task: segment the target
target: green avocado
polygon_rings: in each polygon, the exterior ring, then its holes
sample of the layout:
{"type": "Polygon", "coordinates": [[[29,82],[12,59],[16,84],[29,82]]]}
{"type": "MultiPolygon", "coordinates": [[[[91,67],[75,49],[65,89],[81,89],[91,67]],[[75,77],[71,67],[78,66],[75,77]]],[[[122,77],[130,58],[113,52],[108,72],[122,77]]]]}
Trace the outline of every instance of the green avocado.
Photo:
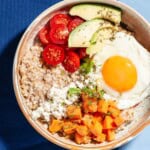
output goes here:
{"type": "Polygon", "coordinates": [[[69,14],[72,16],[78,16],[86,20],[92,20],[90,19],[100,18],[108,20],[116,24],[120,24],[121,20],[121,13],[122,13],[121,9],[108,5],[98,4],[79,4],[74,6],[70,9],[69,14]]]}
{"type": "Polygon", "coordinates": [[[114,26],[111,23],[102,19],[92,19],[94,20],[90,20],[83,23],[74,29],[70,34],[68,40],[68,46],[71,47],[89,47],[90,45],[90,41],[94,33],[99,29],[105,27],[109,27],[114,26]]]}
{"type": "Polygon", "coordinates": [[[92,37],[90,41],[91,45],[86,49],[86,53],[91,57],[102,49],[104,45],[106,40],[109,40],[113,38],[115,34],[118,30],[118,28],[114,26],[115,27],[108,27],[99,29],[96,33],[95,31],[95,33],[92,37]]]}

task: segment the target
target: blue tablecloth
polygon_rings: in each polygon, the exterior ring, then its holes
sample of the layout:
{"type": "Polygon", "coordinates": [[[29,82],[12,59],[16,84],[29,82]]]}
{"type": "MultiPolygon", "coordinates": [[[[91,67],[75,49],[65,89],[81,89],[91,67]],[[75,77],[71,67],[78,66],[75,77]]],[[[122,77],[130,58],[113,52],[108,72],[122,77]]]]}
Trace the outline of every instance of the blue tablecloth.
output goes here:
{"type": "MultiPolygon", "coordinates": [[[[34,149],[39,150],[43,149],[58,150],[63,149],[51,143],[46,140],[41,136],[31,127],[22,114],[17,104],[13,89],[12,82],[12,69],[13,59],[16,49],[18,43],[23,33],[27,27],[37,15],[39,15],[44,9],[61,0],[0,0],[0,150],[6,150],[10,149],[11,150],[34,149]]],[[[149,138],[150,132],[150,127],[147,127],[138,137],[128,144],[118,149],[121,150],[150,150],[150,142],[149,138]]],[[[150,0],[121,0],[130,5],[139,11],[146,19],[150,21],[150,12],[149,14],[150,0]]]]}

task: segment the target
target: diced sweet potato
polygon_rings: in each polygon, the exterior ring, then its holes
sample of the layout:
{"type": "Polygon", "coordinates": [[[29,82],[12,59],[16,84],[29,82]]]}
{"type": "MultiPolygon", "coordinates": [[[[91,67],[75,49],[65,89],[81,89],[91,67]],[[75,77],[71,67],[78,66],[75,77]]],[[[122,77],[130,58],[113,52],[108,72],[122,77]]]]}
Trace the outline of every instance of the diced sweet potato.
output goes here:
{"type": "Polygon", "coordinates": [[[117,116],[114,120],[114,122],[116,126],[121,126],[119,125],[123,124],[124,121],[122,117],[120,115],[118,118],[117,116]]]}
{"type": "Polygon", "coordinates": [[[80,134],[76,133],[75,134],[75,140],[77,144],[86,144],[90,142],[91,138],[88,136],[81,136],[80,134]]]}
{"type": "Polygon", "coordinates": [[[100,134],[95,138],[94,139],[95,141],[100,142],[104,142],[106,139],[106,135],[102,133],[100,134]]]}
{"type": "Polygon", "coordinates": [[[55,133],[61,130],[63,125],[63,121],[55,119],[53,119],[51,124],[50,125],[48,129],[51,133],[55,133]]]}
{"type": "Polygon", "coordinates": [[[107,133],[107,141],[113,141],[115,138],[115,132],[112,130],[108,130],[107,133]]]}
{"type": "Polygon", "coordinates": [[[106,114],[108,110],[108,102],[105,100],[99,100],[98,105],[98,112],[105,113],[106,114]]]}
{"type": "Polygon", "coordinates": [[[105,116],[105,118],[103,122],[103,129],[112,129],[113,127],[113,120],[111,116],[105,116]]]}
{"type": "Polygon", "coordinates": [[[81,108],[79,106],[71,105],[67,107],[67,116],[71,119],[81,119],[82,117],[81,108]]]}
{"type": "Polygon", "coordinates": [[[116,102],[112,101],[99,100],[99,102],[97,97],[93,98],[89,97],[88,95],[83,93],[82,96],[82,106],[72,105],[68,106],[66,112],[67,116],[66,118],[61,120],[53,119],[48,129],[51,133],[55,133],[61,131],[62,134],[66,137],[73,140],[74,139],[77,144],[84,144],[88,143],[92,140],[94,140],[99,143],[106,141],[111,141],[115,139],[115,129],[117,129],[124,121],[122,117],[121,116],[121,112],[117,107],[116,102]]]}
{"type": "Polygon", "coordinates": [[[83,124],[87,126],[88,127],[90,127],[93,121],[93,116],[88,114],[85,114],[83,118],[82,117],[83,124]]]}
{"type": "Polygon", "coordinates": [[[93,119],[98,121],[101,122],[102,122],[103,118],[101,115],[94,115],[93,119]]]}
{"type": "Polygon", "coordinates": [[[63,130],[65,134],[70,134],[74,133],[76,128],[76,124],[75,124],[71,122],[67,121],[68,122],[64,122],[63,129],[63,130]]]}
{"type": "Polygon", "coordinates": [[[88,135],[89,132],[87,126],[83,125],[78,125],[76,129],[77,133],[81,135],[81,136],[85,136],[88,135]]]}
{"type": "Polygon", "coordinates": [[[100,135],[102,132],[102,124],[98,121],[94,120],[92,124],[89,129],[92,134],[96,136],[100,135]]]}
{"type": "Polygon", "coordinates": [[[88,102],[88,106],[87,109],[88,107],[88,112],[91,112],[92,113],[97,111],[97,101],[94,99],[90,100],[88,102]]]}
{"type": "Polygon", "coordinates": [[[109,107],[113,107],[117,108],[117,103],[118,102],[114,101],[110,100],[112,101],[108,101],[109,107]]]}
{"type": "Polygon", "coordinates": [[[83,92],[81,96],[82,100],[82,101],[86,101],[88,99],[88,95],[84,93],[83,92]]]}
{"type": "Polygon", "coordinates": [[[84,142],[83,137],[84,136],[79,135],[81,134],[75,133],[75,140],[77,144],[82,144],[84,142]]]}
{"type": "Polygon", "coordinates": [[[109,106],[108,110],[110,113],[113,118],[114,116],[114,118],[119,116],[120,114],[120,110],[118,108],[110,107],[109,106]]]}
{"type": "Polygon", "coordinates": [[[90,111],[90,113],[97,112],[97,99],[95,98],[91,98],[84,94],[82,94],[83,108],[83,109],[85,113],[89,113],[90,111]]]}
{"type": "MultiPolygon", "coordinates": [[[[70,121],[77,124],[81,124],[82,122],[82,120],[78,119],[74,119],[76,120],[72,120],[70,121]]],[[[82,118],[81,117],[81,119],[82,119],[82,118]]]]}

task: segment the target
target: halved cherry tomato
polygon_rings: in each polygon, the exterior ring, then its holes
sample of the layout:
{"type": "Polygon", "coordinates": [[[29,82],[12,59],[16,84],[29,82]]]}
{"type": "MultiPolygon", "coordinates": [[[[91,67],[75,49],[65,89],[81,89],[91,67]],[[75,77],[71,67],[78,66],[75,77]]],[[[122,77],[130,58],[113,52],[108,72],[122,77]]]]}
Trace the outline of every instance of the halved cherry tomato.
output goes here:
{"type": "Polygon", "coordinates": [[[62,24],[67,26],[71,19],[69,16],[70,15],[64,14],[57,14],[53,16],[50,20],[50,26],[53,27],[54,27],[59,24],[62,24]]]}
{"type": "Polygon", "coordinates": [[[51,29],[49,35],[50,33],[50,38],[53,43],[58,44],[63,44],[67,43],[68,38],[69,34],[69,32],[67,26],[66,26],[62,24],[60,25],[54,25],[56,26],[51,29]]]}
{"type": "Polygon", "coordinates": [[[81,48],[78,50],[79,56],[79,58],[82,59],[86,57],[87,56],[86,52],[86,48],[81,48]]]}
{"type": "Polygon", "coordinates": [[[76,17],[76,18],[69,22],[68,27],[68,29],[70,32],[82,23],[84,22],[84,20],[78,17],[76,17]]]}
{"type": "Polygon", "coordinates": [[[65,47],[65,50],[66,52],[71,51],[75,51],[76,49],[77,48],[73,48],[65,47]]]}
{"type": "Polygon", "coordinates": [[[50,40],[49,35],[49,27],[48,26],[44,26],[39,32],[38,36],[42,44],[45,45],[49,44],[50,40]]]}
{"type": "Polygon", "coordinates": [[[68,54],[67,52],[66,57],[63,63],[64,68],[69,72],[73,73],[74,71],[75,73],[76,69],[77,71],[80,66],[80,61],[79,57],[76,53],[72,51],[68,51],[68,54]]]}
{"type": "Polygon", "coordinates": [[[50,44],[46,46],[42,54],[43,60],[49,65],[55,66],[60,63],[63,62],[64,58],[64,49],[62,47],[52,44],[50,44]]]}

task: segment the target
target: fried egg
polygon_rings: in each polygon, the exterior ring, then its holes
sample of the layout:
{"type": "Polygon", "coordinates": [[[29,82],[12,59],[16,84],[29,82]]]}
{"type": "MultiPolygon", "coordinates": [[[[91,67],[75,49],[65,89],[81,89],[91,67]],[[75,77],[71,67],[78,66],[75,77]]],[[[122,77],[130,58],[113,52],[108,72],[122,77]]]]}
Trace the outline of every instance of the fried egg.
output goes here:
{"type": "Polygon", "coordinates": [[[101,50],[95,55],[93,59],[95,63],[96,67],[96,69],[95,73],[97,74],[98,84],[101,88],[105,90],[104,98],[107,99],[115,100],[118,102],[118,106],[120,109],[124,109],[129,108],[137,104],[146,98],[150,93],[150,54],[145,48],[141,46],[138,42],[133,36],[123,32],[118,32],[115,36],[113,41],[106,41],[104,46],[102,50],[101,50]]]}

